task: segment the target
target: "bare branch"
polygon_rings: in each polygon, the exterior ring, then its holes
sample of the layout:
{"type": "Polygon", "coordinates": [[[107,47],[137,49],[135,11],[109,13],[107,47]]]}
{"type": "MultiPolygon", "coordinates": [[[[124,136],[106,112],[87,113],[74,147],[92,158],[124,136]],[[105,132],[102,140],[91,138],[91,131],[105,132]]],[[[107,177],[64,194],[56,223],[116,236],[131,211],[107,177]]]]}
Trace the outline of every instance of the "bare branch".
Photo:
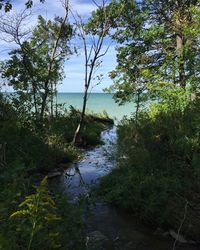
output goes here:
{"type": "Polygon", "coordinates": [[[101,54],[97,56],[97,60],[98,59],[101,57],[105,56],[107,53],[113,42],[111,41],[109,45],[107,47],[105,51],[101,54]]]}
{"type": "Polygon", "coordinates": [[[102,54],[101,52],[104,40],[111,26],[109,20],[111,12],[109,11],[108,15],[107,16],[106,5],[106,1],[102,0],[102,4],[98,5],[96,1],[92,0],[95,5],[100,9],[103,11],[104,15],[103,20],[100,20],[99,27],[97,25],[97,28],[96,33],[89,32],[85,29],[85,25],[80,15],[76,14],[77,18],[72,12],[72,15],[74,18],[79,34],[78,34],[81,39],[82,39],[85,58],[85,76],[84,87],[85,85],[84,96],[83,105],[80,119],[79,123],[75,132],[72,144],[75,144],[79,135],[84,119],[87,102],[89,96],[88,92],[92,82],[95,74],[96,74],[97,68],[99,68],[99,58],[104,56],[108,51],[109,47],[110,49],[110,43],[104,52],[102,54]]]}
{"type": "Polygon", "coordinates": [[[29,38],[28,37],[31,33],[31,29],[27,24],[28,20],[27,20],[31,15],[32,14],[30,10],[25,10],[21,12],[13,15],[7,14],[2,15],[0,18],[0,32],[1,34],[0,39],[9,43],[14,42],[19,45],[25,40],[29,38]]]}

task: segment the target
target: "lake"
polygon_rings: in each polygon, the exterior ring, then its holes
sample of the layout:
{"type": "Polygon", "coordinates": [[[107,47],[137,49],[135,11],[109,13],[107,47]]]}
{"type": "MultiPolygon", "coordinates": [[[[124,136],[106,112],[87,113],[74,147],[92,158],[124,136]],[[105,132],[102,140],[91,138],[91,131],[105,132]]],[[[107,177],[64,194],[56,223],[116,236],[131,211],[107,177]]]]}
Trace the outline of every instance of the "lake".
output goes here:
{"type": "MultiPolygon", "coordinates": [[[[115,118],[118,120],[122,119],[125,115],[129,117],[130,117],[131,113],[135,111],[135,104],[133,103],[128,103],[124,105],[120,106],[117,104],[115,102],[112,98],[113,96],[112,94],[104,93],[91,93],[88,100],[87,105],[87,111],[91,111],[97,113],[101,112],[106,111],[110,117],[115,118]]],[[[71,105],[77,109],[81,109],[82,108],[83,98],[83,93],[58,93],[58,104],[61,104],[66,103],[66,107],[68,107],[71,105]]]]}

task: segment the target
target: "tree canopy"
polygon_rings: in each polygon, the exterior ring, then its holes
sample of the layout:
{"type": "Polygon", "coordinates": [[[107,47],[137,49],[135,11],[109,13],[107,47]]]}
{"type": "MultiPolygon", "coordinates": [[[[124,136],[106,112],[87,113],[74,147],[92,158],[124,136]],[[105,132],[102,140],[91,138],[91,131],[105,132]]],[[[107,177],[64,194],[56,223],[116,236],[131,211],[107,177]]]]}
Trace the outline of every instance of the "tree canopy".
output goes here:
{"type": "MultiPolygon", "coordinates": [[[[59,17],[55,17],[54,21],[46,21],[42,16],[38,16],[38,23],[31,35],[30,39],[22,42],[18,40],[19,49],[15,49],[9,53],[11,58],[1,65],[3,66],[2,73],[2,77],[7,79],[10,86],[22,97],[27,101],[33,104],[33,106],[36,116],[40,115],[43,116],[44,111],[47,107],[47,105],[53,97],[56,90],[56,86],[60,80],[64,78],[64,73],[62,69],[64,61],[67,59],[72,52],[69,46],[69,42],[72,36],[72,27],[67,23],[63,23],[63,19],[59,17]],[[56,51],[52,59],[52,54],[55,47],[57,41],[56,51]],[[33,97],[34,102],[31,101],[33,97]],[[57,42],[58,37],[59,37],[59,41],[57,42]],[[62,30],[60,31],[62,25],[62,30]]],[[[18,34],[13,34],[14,36],[18,34]]]]}
{"type": "Polygon", "coordinates": [[[163,87],[179,87],[193,91],[198,91],[199,85],[199,46],[198,42],[199,36],[199,1],[157,1],[150,0],[141,2],[127,1],[118,1],[118,6],[124,5],[124,10],[120,17],[116,17],[113,27],[114,29],[113,39],[117,42],[117,68],[109,74],[114,81],[114,85],[109,90],[115,93],[115,97],[119,102],[130,101],[134,94],[141,93],[149,93],[155,95],[156,91],[163,87]]]}

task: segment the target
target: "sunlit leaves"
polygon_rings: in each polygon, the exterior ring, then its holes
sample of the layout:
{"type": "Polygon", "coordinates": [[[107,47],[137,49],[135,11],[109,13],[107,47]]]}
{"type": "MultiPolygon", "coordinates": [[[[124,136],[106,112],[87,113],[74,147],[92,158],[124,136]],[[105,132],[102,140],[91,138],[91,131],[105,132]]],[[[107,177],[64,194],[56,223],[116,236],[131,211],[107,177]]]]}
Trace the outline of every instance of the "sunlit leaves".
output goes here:
{"type": "MultiPolygon", "coordinates": [[[[52,223],[56,221],[59,221],[61,218],[57,216],[55,203],[48,191],[47,186],[47,177],[45,177],[41,182],[39,186],[35,187],[35,193],[30,195],[26,196],[23,202],[21,202],[19,206],[19,210],[13,213],[9,218],[24,217],[29,221],[28,228],[29,226],[30,235],[30,239],[28,249],[30,249],[33,241],[33,238],[37,232],[43,230],[48,227],[49,223],[52,223]]],[[[57,232],[51,232],[51,238],[49,234],[49,240],[53,240],[53,244],[55,245],[58,234],[57,232]]],[[[23,219],[21,222],[23,225],[23,219]]],[[[25,221],[24,221],[25,224],[27,222],[25,221]]]]}
{"type": "Polygon", "coordinates": [[[32,113],[34,110],[36,117],[41,109],[44,98],[44,92],[47,96],[47,103],[54,93],[54,91],[51,87],[61,81],[64,77],[63,70],[64,61],[70,56],[72,52],[69,46],[69,42],[72,36],[72,27],[67,23],[63,24],[63,18],[57,17],[53,20],[46,21],[42,16],[38,16],[38,25],[33,29],[31,37],[27,40],[21,43],[19,49],[12,50],[10,53],[10,59],[2,63],[2,76],[8,80],[9,85],[13,87],[14,90],[18,92],[19,96],[27,94],[30,98],[26,100],[26,104],[28,103],[32,105],[32,113]],[[57,44],[56,52],[52,60],[52,53],[59,34],[60,38],[57,44]],[[62,26],[61,33],[59,33],[61,25],[62,26]],[[51,63],[51,69],[49,68],[51,63]]]}
{"type": "MultiPolygon", "coordinates": [[[[118,102],[130,101],[130,95],[133,97],[142,91],[145,95],[149,94],[149,98],[162,98],[161,92],[157,91],[161,82],[165,85],[170,84],[173,89],[173,86],[194,89],[196,92],[199,88],[199,47],[198,42],[200,33],[199,26],[199,19],[200,5],[199,1],[155,1],[150,0],[141,2],[127,1],[124,5],[124,10],[120,17],[115,18],[114,34],[112,36],[118,44],[117,49],[117,65],[115,70],[109,73],[114,82],[108,91],[115,92],[114,96],[118,102]],[[181,39],[182,45],[178,44],[178,39],[181,39]]],[[[116,3],[120,6],[121,0],[116,3]]]]}

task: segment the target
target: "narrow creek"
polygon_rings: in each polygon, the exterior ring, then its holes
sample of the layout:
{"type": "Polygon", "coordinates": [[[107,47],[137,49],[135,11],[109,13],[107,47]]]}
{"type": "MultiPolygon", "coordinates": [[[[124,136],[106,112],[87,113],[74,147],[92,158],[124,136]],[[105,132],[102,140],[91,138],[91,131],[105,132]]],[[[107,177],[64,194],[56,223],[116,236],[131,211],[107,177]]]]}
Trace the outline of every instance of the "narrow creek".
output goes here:
{"type": "MultiPolygon", "coordinates": [[[[99,198],[96,197],[95,204],[85,216],[86,232],[88,236],[87,241],[88,249],[98,250],[102,249],[130,250],[134,249],[141,250],[172,250],[174,241],[170,236],[164,236],[163,233],[156,234],[154,229],[145,225],[144,225],[135,218],[123,211],[107,204],[99,198]]],[[[88,195],[93,185],[97,184],[100,178],[108,173],[115,167],[115,162],[112,156],[115,149],[116,139],[116,128],[115,126],[101,133],[101,137],[104,144],[87,151],[83,158],[79,163],[73,164],[66,170],[61,178],[61,185],[71,202],[75,203],[79,196],[88,195]]],[[[194,250],[200,249],[199,246],[178,243],[175,249],[194,250]]]]}

